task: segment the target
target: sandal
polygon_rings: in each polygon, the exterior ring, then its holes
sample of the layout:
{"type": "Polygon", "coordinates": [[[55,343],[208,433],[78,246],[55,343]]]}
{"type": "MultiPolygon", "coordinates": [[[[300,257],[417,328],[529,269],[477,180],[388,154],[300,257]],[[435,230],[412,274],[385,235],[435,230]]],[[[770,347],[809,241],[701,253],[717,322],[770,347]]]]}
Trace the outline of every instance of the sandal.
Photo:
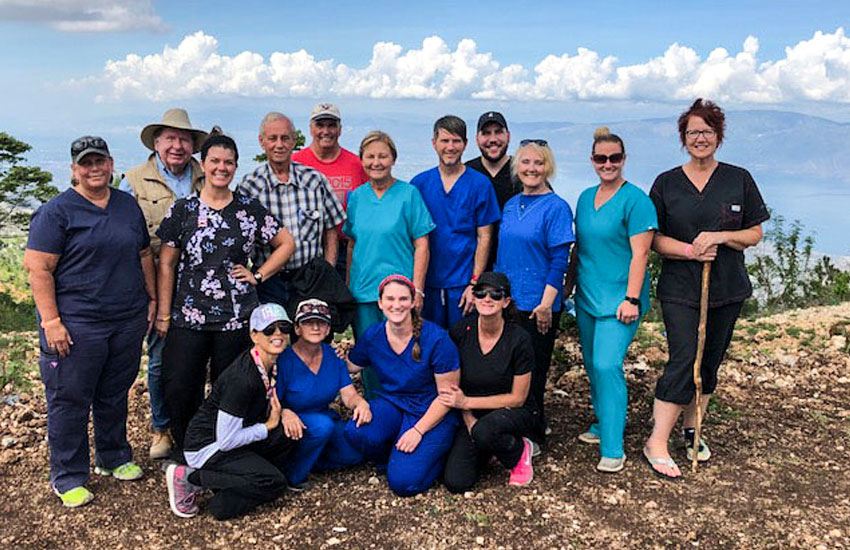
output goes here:
{"type": "MultiPolygon", "coordinates": [[[[695,433],[695,428],[682,429],[682,435],[685,446],[687,459],[692,462],[693,458],[695,433]]],[[[705,440],[701,436],[699,444],[699,450],[697,456],[697,461],[701,463],[709,460],[711,456],[711,452],[705,440]]]]}
{"type": "Polygon", "coordinates": [[[678,466],[672,458],[654,458],[649,456],[646,448],[644,448],[642,452],[644,460],[648,465],[653,473],[660,478],[673,482],[681,481],[682,476],[672,476],[664,473],[655,468],[656,465],[679,468],[678,466]]]}

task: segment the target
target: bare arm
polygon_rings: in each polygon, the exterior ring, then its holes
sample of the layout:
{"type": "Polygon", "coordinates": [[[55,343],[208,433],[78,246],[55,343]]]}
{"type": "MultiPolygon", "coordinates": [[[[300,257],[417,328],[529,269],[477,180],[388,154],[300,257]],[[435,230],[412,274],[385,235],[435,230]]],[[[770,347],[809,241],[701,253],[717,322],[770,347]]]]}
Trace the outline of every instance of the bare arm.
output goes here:
{"type": "Polygon", "coordinates": [[[288,260],[295,251],[295,244],[294,239],[290,232],[286,228],[282,228],[272,239],[270,243],[273,248],[273,252],[269,257],[257,271],[262,273],[265,280],[276,274],[288,260]]]}
{"type": "MultiPolygon", "coordinates": [[[[626,296],[636,298],[640,296],[644,281],[649,254],[653,239],[653,231],[647,231],[630,237],[630,243],[632,258],[630,262],[626,296]]],[[[640,315],[640,308],[636,305],[629,302],[624,298],[617,310],[616,314],[618,321],[628,324],[637,320],[640,315]]]]}
{"type": "Polygon", "coordinates": [[[157,292],[158,300],[155,327],[160,336],[164,336],[167,331],[170,324],[170,318],[171,304],[175,281],[175,268],[181,252],[180,249],[172,247],[163,243],[160,251],[158,277],[157,280],[157,292]]]}
{"type": "Polygon", "coordinates": [[[689,260],[705,262],[714,260],[717,251],[716,246],[710,247],[702,254],[698,254],[694,245],[667,236],[657,231],[653,237],[652,248],[665,258],[677,260],[689,260]]]}
{"type": "Polygon", "coordinates": [[[72,338],[61,321],[55,297],[55,280],[53,275],[61,255],[42,252],[26,248],[22,265],[29,275],[29,281],[35,303],[42,321],[42,326],[48,348],[55,350],[62,357],[68,356],[73,343],[72,338]]]}
{"type": "Polygon", "coordinates": [[[438,397],[434,399],[425,413],[413,426],[403,433],[394,446],[401,452],[410,453],[414,451],[421,441],[425,433],[437,425],[449,412],[451,408],[444,405],[440,402],[439,393],[459,383],[460,375],[459,369],[445,374],[435,374],[435,378],[438,391],[438,397]]]}
{"type": "Polygon", "coordinates": [[[698,235],[693,244],[694,248],[698,250],[712,246],[723,245],[738,251],[742,251],[751,246],[753,246],[761,240],[763,235],[761,224],[746,229],[731,231],[703,232],[698,235]]]}
{"type": "Polygon", "coordinates": [[[460,388],[456,385],[440,392],[439,399],[444,405],[464,410],[511,408],[521,407],[527,399],[531,381],[531,372],[514,376],[510,393],[476,397],[467,397],[460,388]]]}
{"type": "Polygon", "coordinates": [[[336,227],[332,227],[325,230],[323,234],[323,240],[324,258],[330,265],[334,266],[336,265],[339,249],[339,236],[336,227]]]}
{"type": "MultiPolygon", "coordinates": [[[[489,257],[493,224],[489,225],[483,226],[477,228],[477,243],[475,251],[472,278],[476,279],[484,270],[489,257]]],[[[472,285],[467,285],[464,290],[458,305],[459,307],[463,308],[463,314],[466,315],[473,309],[472,292],[472,285]]]]}
{"type": "Polygon", "coordinates": [[[413,240],[414,250],[413,281],[415,289],[417,289],[415,300],[415,305],[420,311],[424,297],[424,283],[430,258],[429,243],[429,239],[428,234],[413,240]]]}
{"type": "Polygon", "coordinates": [[[157,291],[156,286],[156,268],[152,251],[150,247],[147,247],[140,252],[141,269],[142,267],[146,290],[148,294],[150,302],[149,303],[147,320],[149,324],[149,329],[155,318],[156,314],[157,291]]]}

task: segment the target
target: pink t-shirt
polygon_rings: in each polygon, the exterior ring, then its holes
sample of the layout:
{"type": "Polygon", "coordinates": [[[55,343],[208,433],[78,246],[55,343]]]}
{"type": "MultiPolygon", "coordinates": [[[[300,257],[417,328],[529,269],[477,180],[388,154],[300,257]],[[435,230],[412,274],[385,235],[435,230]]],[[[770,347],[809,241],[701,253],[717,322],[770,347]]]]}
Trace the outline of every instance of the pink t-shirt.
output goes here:
{"type": "Polygon", "coordinates": [[[339,156],[332,162],[324,162],[317,158],[311,148],[307,147],[292,154],[292,160],[309,166],[317,170],[327,177],[337,197],[345,210],[347,206],[347,194],[369,180],[363,168],[359,157],[349,151],[342,149],[339,156]]]}

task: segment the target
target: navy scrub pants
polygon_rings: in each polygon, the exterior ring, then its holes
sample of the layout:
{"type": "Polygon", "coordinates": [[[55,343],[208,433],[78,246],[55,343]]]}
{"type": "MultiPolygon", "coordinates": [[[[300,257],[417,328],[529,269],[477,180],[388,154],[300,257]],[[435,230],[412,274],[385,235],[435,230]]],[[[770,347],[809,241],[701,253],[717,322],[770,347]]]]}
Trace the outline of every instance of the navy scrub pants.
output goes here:
{"type": "Polygon", "coordinates": [[[369,402],[373,417],[371,422],[357,427],[353,421],[348,422],[345,429],[345,436],[352,445],[367,458],[380,466],[386,464],[388,481],[391,490],[399,496],[414,496],[427,490],[437,478],[443,469],[446,456],[452,444],[457,421],[456,416],[451,412],[429,431],[425,433],[420,443],[412,453],[404,453],[395,448],[395,444],[402,434],[414,425],[421,417],[404,411],[381,396],[369,402]]]}
{"type": "Polygon", "coordinates": [[[61,493],[86,483],[90,474],[88,422],[90,410],[93,418],[96,457],[95,464],[110,470],[132,460],[132,452],[126,436],[128,391],[138,374],[144,336],[147,329],[146,311],[142,311],[130,319],[104,322],[63,322],[73,341],[69,355],[63,358],[47,349],[43,331],[40,331],[41,350],[39,364],[47,402],[48,443],[50,451],[50,483],[61,493]]]}
{"type": "Polygon", "coordinates": [[[289,483],[295,485],[302,483],[310,472],[316,470],[334,470],[358,464],[363,460],[362,454],[353,447],[344,436],[346,422],[340,419],[336,413],[331,411],[324,412],[302,412],[297,414],[306,427],[303,433],[303,437],[295,443],[295,450],[286,462],[282,469],[289,483]]]}

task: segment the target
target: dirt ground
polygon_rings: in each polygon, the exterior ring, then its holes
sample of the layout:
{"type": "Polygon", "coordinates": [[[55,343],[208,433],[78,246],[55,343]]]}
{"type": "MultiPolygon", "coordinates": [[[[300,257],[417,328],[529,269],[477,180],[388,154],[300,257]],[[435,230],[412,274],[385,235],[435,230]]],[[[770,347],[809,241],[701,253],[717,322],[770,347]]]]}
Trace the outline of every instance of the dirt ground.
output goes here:
{"type": "MultiPolygon", "coordinates": [[[[561,337],[547,395],[553,432],[544,454],[535,461],[535,481],[521,490],[506,486],[507,472],[492,466],[475,492],[456,497],[438,485],[417,498],[396,498],[370,466],[316,477],[316,487],[298,496],[291,493],[237,521],[216,522],[208,514],[185,520],[170,513],[161,467],[145,458],[149,417],[144,382],[131,391],[130,437],[146,476],[135,483],[93,477],[89,485],[97,499],[78,511],[64,509],[48,487],[48,460],[45,436],[45,405],[39,382],[19,396],[6,387],[0,410],[0,474],[4,493],[0,503],[0,543],[4,549],[143,548],[249,548],[282,549],[315,548],[647,549],[686,548],[717,549],[850,549],[850,474],[847,469],[850,446],[850,356],[847,349],[850,303],[740,322],[703,432],[713,451],[712,460],[677,484],[655,478],[639,457],[649,431],[653,388],[666,356],[659,325],[645,325],[626,362],[631,404],[626,436],[627,468],[618,475],[597,473],[598,447],[581,444],[576,438],[592,421],[587,383],[574,334],[561,337]]],[[[686,463],[678,436],[670,442],[680,466],[686,463]]]]}

